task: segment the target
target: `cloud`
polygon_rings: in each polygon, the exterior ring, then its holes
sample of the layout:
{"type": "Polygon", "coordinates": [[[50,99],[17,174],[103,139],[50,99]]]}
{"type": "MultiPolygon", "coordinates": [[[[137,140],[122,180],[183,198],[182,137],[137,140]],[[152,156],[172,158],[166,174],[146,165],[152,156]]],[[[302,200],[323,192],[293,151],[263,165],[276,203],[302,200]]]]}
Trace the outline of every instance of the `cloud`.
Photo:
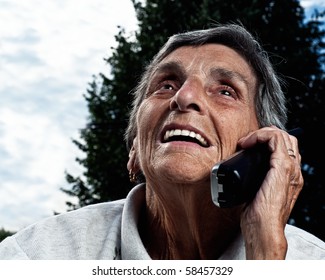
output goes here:
{"type": "Polygon", "coordinates": [[[316,7],[316,6],[325,8],[325,1],[323,0],[301,0],[300,3],[304,8],[316,7]]]}
{"type": "Polygon", "coordinates": [[[27,50],[22,50],[14,54],[8,54],[5,56],[2,59],[4,63],[11,63],[16,64],[18,63],[22,65],[26,64],[27,65],[34,65],[32,66],[42,65],[42,61],[41,60],[35,52],[27,50]]]}
{"type": "Polygon", "coordinates": [[[321,12],[325,10],[325,1],[323,0],[303,0],[299,2],[301,5],[305,10],[306,19],[308,20],[315,17],[315,12],[321,12]]]}
{"type": "Polygon", "coordinates": [[[72,143],[72,139],[79,139],[79,129],[84,127],[87,116],[87,108],[83,97],[93,76],[100,72],[107,73],[108,68],[103,59],[109,55],[110,47],[115,45],[114,37],[120,25],[131,31],[136,29],[136,21],[131,0],[120,0],[117,5],[115,1],[97,0],[72,0],[52,1],[30,0],[2,0],[0,12],[0,100],[0,154],[1,158],[0,175],[0,226],[10,230],[17,230],[44,217],[52,215],[54,211],[64,212],[66,210],[65,201],[72,200],[58,189],[67,186],[64,176],[65,169],[76,176],[82,174],[82,168],[76,163],[75,157],[84,157],[79,149],[72,143]]]}

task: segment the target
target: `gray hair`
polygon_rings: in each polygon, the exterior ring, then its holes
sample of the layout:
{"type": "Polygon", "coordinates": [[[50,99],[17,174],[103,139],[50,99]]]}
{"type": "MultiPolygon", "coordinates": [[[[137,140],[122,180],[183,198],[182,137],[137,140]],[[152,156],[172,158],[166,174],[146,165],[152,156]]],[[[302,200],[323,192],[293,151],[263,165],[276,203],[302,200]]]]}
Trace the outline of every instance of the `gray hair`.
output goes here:
{"type": "Polygon", "coordinates": [[[148,88],[148,82],[153,72],[159,63],[167,56],[175,50],[183,46],[198,46],[211,43],[220,44],[224,45],[233,49],[243,56],[251,66],[255,72],[258,81],[257,87],[258,91],[255,97],[255,107],[257,114],[257,119],[260,127],[274,125],[284,130],[287,119],[287,112],[285,96],[281,88],[282,81],[276,73],[271,63],[267,54],[253,36],[243,26],[235,24],[227,24],[225,25],[218,25],[210,29],[192,31],[171,36],[164,46],[160,50],[153,59],[144,72],[138,85],[133,92],[134,98],[129,118],[129,123],[125,135],[125,141],[129,150],[132,146],[133,140],[136,136],[137,131],[136,116],[139,108],[146,95],[148,88]]]}

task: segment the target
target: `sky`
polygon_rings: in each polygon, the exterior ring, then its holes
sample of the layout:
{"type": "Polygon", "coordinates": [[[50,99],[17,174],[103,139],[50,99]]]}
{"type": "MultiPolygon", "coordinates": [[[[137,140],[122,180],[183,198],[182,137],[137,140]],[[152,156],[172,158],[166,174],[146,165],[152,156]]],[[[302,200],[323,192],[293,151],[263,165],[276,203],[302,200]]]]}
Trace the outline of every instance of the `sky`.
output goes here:
{"type": "MultiPolygon", "coordinates": [[[[50,1],[38,0],[0,0],[0,163],[0,228],[12,231],[16,231],[43,218],[50,216],[55,212],[63,212],[67,210],[66,201],[76,201],[60,191],[61,187],[69,187],[65,179],[65,171],[76,176],[81,175],[83,170],[74,158],[84,156],[72,142],[72,139],[79,139],[79,132],[86,124],[88,114],[85,101],[83,97],[93,76],[100,73],[109,74],[104,58],[109,56],[111,47],[116,45],[114,37],[118,31],[117,25],[124,27],[129,35],[137,29],[137,22],[131,0],[54,0],[50,1]]],[[[316,7],[325,8],[325,0],[304,0],[300,2],[309,14],[316,7]]]]}
{"type": "Polygon", "coordinates": [[[0,163],[0,228],[15,231],[45,217],[53,215],[53,211],[64,212],[68,209],[65,204],[66,200],[75,201],[60,191],[60,187],[68,187],[65,178],[65,170],[74,175],[81,175],[82,168],[76,163],[75,158],[84,156],[71,141],[79,138],[79,130],[85,126],[88,113],[83,95],[95,75],[102,73],[108,74],[108,68],[103,59],[109,55],[111,47],[116,45],[114,38],[118,31],[117,25],[123,26],[130,33],[138,28],[133,6],[131,0],[56,0],[52,1],[36,0],[0,0],[0,163]]]}

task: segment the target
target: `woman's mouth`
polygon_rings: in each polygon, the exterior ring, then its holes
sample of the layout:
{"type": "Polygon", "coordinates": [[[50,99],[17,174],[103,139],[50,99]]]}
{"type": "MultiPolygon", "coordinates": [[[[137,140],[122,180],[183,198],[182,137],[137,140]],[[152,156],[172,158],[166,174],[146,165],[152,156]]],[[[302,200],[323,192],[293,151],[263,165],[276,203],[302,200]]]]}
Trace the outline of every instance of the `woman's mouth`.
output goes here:
{"type": "Polygon", "coordinates": [[[164,135],[163,138],[163,142],[165,143],[175,141],[179,141],[190,142],[198,144],[203,147],[209,147],[208,141],[200,134],[196,132],[190,130],[184,129],[169,129],[171,130],[166,130],[164,135]]]}

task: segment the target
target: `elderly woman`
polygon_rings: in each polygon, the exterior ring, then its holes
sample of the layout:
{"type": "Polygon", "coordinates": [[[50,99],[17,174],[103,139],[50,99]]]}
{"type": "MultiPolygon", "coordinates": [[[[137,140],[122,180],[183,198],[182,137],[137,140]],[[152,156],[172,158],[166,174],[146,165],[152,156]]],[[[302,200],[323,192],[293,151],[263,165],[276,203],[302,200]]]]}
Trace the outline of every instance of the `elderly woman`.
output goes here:
{"type": "Polygon", "coordinates": [[[30,226],[4,241],[0,247],[0,258],[39,259],[325,259],[325,245],[321,240],[302,230],[286,223],[303,185],[297,139],[285,132],[286,112],[284,96],[278,79],[265,53],[253,37],[241,26],[231,24],[172,36],[149,65],[134,93],[135,97],[126,136],[129,152],[128,170],[133,181],[139,178],[143,181],[133,188],[126,199],[94,205],[50,218],[30,226]],[[265,145],[270,152],[269,170],[254,199],[250,202],[229,208],[219,208],[211,201],[210,174],[212,166],[241,149],[246,149],[260,144],[265,145]]]}

